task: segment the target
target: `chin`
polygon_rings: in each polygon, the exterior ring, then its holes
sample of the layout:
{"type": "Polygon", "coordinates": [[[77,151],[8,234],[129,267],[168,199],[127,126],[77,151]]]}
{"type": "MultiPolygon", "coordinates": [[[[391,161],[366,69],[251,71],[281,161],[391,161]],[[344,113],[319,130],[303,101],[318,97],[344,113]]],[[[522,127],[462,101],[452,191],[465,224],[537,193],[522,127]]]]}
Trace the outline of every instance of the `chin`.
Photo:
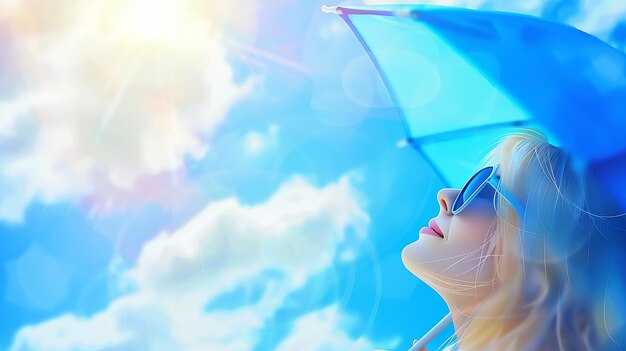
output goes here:
{"type": "Polygon", "coordinates": [[[401,254],[401,258],[404,265],[407,270],[408,270],[416,276],[421,279],[420,274],[425,268],[416,258],[415,246],[418,245],[418,241],[416,241],[411,243],[404,247],[401,254]]]}
{"type": "Polygon", "coordinates": [[[433,260],[437,261],[441,259],[433,256],[433,248],[428,245],[424,246],[419,240],[411,243],[404,247],[401,254],[402,262],[406,269],[423,282],[432,287],[431,283],[442,278],[439,274],[433,273],[439,271],[440,267],[433,266],[433,260]]]}

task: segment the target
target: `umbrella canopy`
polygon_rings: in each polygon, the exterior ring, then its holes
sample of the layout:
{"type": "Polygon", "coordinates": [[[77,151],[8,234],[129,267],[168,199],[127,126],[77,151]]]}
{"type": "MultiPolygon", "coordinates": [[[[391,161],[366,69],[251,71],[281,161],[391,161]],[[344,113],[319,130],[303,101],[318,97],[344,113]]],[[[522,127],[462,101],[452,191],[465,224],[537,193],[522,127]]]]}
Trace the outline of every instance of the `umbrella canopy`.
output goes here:
{"type": "Polygon", "coordinates": [[[530,126],[546,133],[552,143],[567,150],[591,170],[607,188],[616,194],[622,208],[626,209],[626,130],[626,55],[595,37],[570,26],[519,14],[420,4],[416,5],[399,5],[336,7],[322,9],[340,15],[354,32],[370,56],[381,75],[402,119],[409,143],[423,155],[447,185],[460,186],[474,170],[476,164],[493,146],[498,137],[523,126],[530,126]]]}

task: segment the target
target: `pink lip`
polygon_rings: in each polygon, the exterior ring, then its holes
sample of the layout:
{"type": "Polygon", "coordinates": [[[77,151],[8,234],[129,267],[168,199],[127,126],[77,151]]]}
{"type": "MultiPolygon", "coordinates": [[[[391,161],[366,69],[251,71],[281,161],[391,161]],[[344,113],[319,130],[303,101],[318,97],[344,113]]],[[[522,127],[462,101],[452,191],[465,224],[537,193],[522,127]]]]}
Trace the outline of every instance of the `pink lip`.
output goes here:
{"type": "Polygon", "coordinates": [[[434,218],[430,220],[428,224],[432,231],[436,233],[439,237],[443,238],[444,237],[443,232],[439,226],[438,225],[435,219],[434,218]]]}
{"type": "Polygon", "coordinates": [[[441,235],[440,235],[433,230],[432,228],[428,227],[424,227],[420,229],[419,233],[422,234],[426,234],[434,236],[438,238],[442,238],[441,235]]]}

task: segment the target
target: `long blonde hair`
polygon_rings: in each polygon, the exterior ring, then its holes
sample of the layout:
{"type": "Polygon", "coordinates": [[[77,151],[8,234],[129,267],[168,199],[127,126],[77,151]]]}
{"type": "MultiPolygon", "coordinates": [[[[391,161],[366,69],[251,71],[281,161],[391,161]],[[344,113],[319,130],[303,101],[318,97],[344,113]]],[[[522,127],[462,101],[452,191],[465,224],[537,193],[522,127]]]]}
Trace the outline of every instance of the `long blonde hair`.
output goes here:
{"type": "MultiPolygon", "coordinates": [[[[613,337],[624,324],[614,318],[607,325],[606,310],[607,297],[603,285],[601,291],[593,291],[606,281],[597,270],[588,268],[596,262],[588,262],[601,256],[603,250],[611,249],[620,250],[605,236],[607,227],[600,228],[598,221],[603,222],[608,218],[598,216],[590,211],[589,183],[573,161],[565,152],[546,142],[546,138],[538,132],[527,130],[507,137],[494,148],[481,163],[480,167],[499,164],[500,185],[516,196],[527,207],[521,219],[516,212],[498,192],[495,197],[496,215],[496,229],[489,243],[486,257],[493,257],[496,267],[493,293],[484,299],[467,317],[467,322],[457,330],[462,351],[511,350],[610,350],[623,348],[613,337]]],[[[619,291],[616,296],[623,299],[623,291],[619,291]]]]}

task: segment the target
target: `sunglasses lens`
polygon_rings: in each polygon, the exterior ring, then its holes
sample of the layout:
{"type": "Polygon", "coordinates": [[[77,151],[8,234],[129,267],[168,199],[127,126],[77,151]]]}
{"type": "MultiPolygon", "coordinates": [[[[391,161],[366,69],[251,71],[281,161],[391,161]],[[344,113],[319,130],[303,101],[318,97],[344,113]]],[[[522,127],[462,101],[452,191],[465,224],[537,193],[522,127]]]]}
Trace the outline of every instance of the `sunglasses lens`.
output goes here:
{"type": "MultiPolygon", "coordinates": [[[[493,167],[488,167],[479,171],[472,176],[465,185],[459,194],[454,202],[452,211],[456,211],[462,207],[468,201],[474,197],[482,184],[487,181],[493,170],[493,167]]],[[[488,188],[492,188],[490,187],[486,187],[482,189],[488,188]]],[[[489,194],[485,194],[485,196],[489,196],[489,194]]],[[[492,190],[491,195],[494,194],[492,190]]]]}

